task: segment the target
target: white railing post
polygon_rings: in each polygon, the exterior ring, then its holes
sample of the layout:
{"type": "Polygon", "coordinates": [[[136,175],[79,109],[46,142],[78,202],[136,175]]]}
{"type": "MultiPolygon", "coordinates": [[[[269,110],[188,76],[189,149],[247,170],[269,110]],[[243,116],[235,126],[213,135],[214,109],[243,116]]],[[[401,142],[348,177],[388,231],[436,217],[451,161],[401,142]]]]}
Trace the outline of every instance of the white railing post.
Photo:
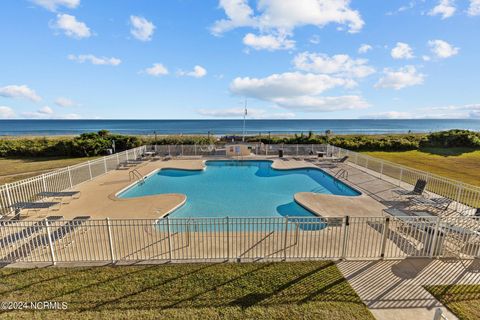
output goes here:
{"type": "Polygon", "coordinates": [[[299,146],[300,145],[296,144],[296,156],[300,155],[299,154],[299,146]]]}
{"type": "Polygon", "coordinates": [[[71,172],[70,166],[67,167],[69,177],[70,187],[71,188],[73,188],[73,186],[71,172]]]}
{"type": "Polygon", "coordinates": [[[91,180],[93,179],[91,167],[91,162],[89,159],[88,164],[89,172],[90,180],[91,180]]]}
{"type": "Polygon", "coordinates": [[[381,254],[380,256],[383,260],[385,257],[385,251],[388,237],[390,228],[389,229],[390,219],[389,217],[386,217],[385,220],[383,233],[382,238],[381,250],[381,254]]]}
{"type": "Polygon", "coordinates": [[[6,194],[7,198],[7,202],[8,208],[11,208],[13,204],[11,198],[10,190],[11,186],[10,184],[6,184],[5,187],[6,194]]]}
{"type": "Polygon", "coordinates": [[[184,146],[182,143],[181,148],[181,155],[183,158],[184,154],[184,146]]]}
{"type": "Polygon", "coordinates": [[[114,264],[116,260],[115,259],[113,241],[111,229],[110,220],[107,216],[106,221],[106,223],[108,235],[109,249],[110,253],[111,263],[114,264]]]}
{"type": "Polygon", "coordinates": [[[439,228],[440,226],[441,218],[438,216],[436,220],[436,222],[433,236],[430,243],[431,247],[430,248],[429,257],[433,259],[434,255],[439,255],[437,254],[439,253],[435,254],[435,250],[437,245],[438,237],[438,233],[440,232],[439,228]]]}
{"type": "Polygon", "coordinates": [[[455,210],[456,211],[458,211],[458,207],[461,199],[461,195],[463,190],[463,186],[460,182],[460,184],[458,184],[458,189],[455,201],[456,201],[455,210]]]}
{"type": "Polygon", "coordinates": [[[43,190],[45,192],[47,192],[46,182],[45,178],[45,174],[42,174],[42,178],[43,190]]]}
{"type": "Polygon", "coordinates": [[[103,157],[104,166],[104,170],[106,174],[108,172],[106,160],[106,157],[103,157]]]}
{"type": "Polygon", "coordinates": [[[400,168],[399,183],[399,187],[400,187],[402,182],[403,176],[403,167],[400,168]]]}
{"type": "Polygon", "coordinates": [[[172,261],[172,249],[171,236],[170,225],[169,218],[168,216],[164,219],[166,219],[167,229],[168,238],[169,256],[169,261],[172,261]]]}
{"type": "Polygon", "coordinates": [[[342,246],[341,259],[346,259],[348,242],[349,232],[350,218],[349,216],[345,216],[344,221],[343,235],[342,246]]]}
{"type": "Polygon", "coordinates": [[[126,157],[126,161],[130,160],[129,159],[128,152],[128,150],[125,151],[126,157]]]}
{"type": "Polygon", "coordinates": [[[194,147],[194,155],[197,156],[197,146],[195,142],[194,147]]]}
{"type": "Polygon", "coordinates": [[[56,258],[55,256],[53,243],[51,237],[51,233],[48,219],[46,217],[44,221],[46,228],[47,233],[49,248],[51,256],[51,261],[53,265],[56,265],[56,258]]]}
{"type": "Polygon", "coordinates": [[[137,151],[135,147],[133,150],[134,156],[134,160],[138,159],[137,158],[137,152],[135,151],[137,151]]]}
{"type": "Polygon", "coordinates": [[[121,164],[120,163],[119,157],[118,153],[116,153],[117,165],[121,164]]]}
{"type": "Polygon", "coordinates": [[[284,234],[285,232],[284,241],[284,261],[286,261],[287,257],[287,241],[288,225],[288,216],[286,216],[285,219],[285,227],[284,234]]]}
{"type": "Polygon", "coordinates": [[[230,257],[230,231],[229,222],[229,218],[227,215],[226,220],[226,226],[227,244],[227,261],[229,261],[230,257]]]}

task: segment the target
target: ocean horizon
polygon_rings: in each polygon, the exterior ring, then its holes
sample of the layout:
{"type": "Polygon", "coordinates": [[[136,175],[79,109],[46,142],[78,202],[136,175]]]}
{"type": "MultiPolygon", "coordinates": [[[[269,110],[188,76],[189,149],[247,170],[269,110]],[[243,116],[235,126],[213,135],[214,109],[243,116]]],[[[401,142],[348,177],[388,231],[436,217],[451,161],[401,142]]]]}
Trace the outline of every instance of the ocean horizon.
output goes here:
{"type": "MultiPolygon", "coordinates": [[[[54,120],[38,119],[34,120],[24,119],[8,120],[0,120],[0,136],[40,136],[73,135],[89,132],[96,132],[104,129],[116,134],[149,135],[155,134],[162,135],[175,135],[179,134],[190,135],[199,134],[226,135],[243,134],[243,120],[238,119],[220,120],[205,119],[183,120],[102,120],[98,119],[86,120],[54,120]]],[[[313,120],[307,119],[283,120],[247,120],[245,130],[247,135],[264,134],[283,134],[306,133],[310,131],[317,133],[323,133],[328,130],[335,134],[364,134],[425,133],[453,129],[466,129],[474,131],[480,131],[480,119],[317,119],[313,120]]]]}

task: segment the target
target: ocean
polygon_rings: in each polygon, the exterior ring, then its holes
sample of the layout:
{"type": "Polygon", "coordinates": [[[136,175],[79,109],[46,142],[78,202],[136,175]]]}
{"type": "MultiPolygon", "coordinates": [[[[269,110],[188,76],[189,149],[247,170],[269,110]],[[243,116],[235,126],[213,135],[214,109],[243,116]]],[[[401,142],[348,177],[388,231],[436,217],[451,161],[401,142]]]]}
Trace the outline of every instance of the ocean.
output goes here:
{"type": "MultiPolygon", "coordinates": [[[[159,135],[176,134],[201,134],[224,135],[243,134],[243,120],[0,120],[0,135],[19,136],[31,135],[38,136],[63,135],[75,135],[87,132],[94,132],[105,129],[113,133],[141,135],[151,135],[155,133],[159,135]]],[[[353,120],[337,120],[333,119],[323,120],[246,120],[246,131],[247,135],[262,134],[281,134],[306,133],[310,131],[317,133],[324,133],[327,129],[337,134],[372,134],[405,133],[410,132],[421,133],[453,129],[467,129],[480,132],[480,119],[444,119],[386,120],[382,119],[376,120],[363,119],[353,120]]]]}

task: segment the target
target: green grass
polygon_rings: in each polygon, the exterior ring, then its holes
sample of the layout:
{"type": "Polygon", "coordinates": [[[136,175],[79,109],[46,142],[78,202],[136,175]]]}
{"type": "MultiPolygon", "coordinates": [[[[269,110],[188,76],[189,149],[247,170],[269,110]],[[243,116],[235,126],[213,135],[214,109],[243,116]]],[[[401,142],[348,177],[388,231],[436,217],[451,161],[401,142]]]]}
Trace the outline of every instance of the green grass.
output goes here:
{"type": "Polygon", "coordinates": [[[425,288],[461,320],[480,319],[480,285],[446,285],[444,286],[441,285],[437,286],[428,286],[425,288]]]}
{"type": "Polygon", "coordinates": [[[104,267],[86,268],[0,269],[0,301],[52,301],[67,302],[69,308],[65,311],[11,311],[0,314],[4,318],[19,319],[42,318],[69,319],[75,318],[90,319],[102,317],[110,319],[126,318],[133,319],[149,318],[176,319],[334,319],[348,320],[375,319],[341,274],[333,262],[315,262],[220,264],[179,264],[155,266],[104,267]]]}
{"type": "Polygon", "coordinates": [[[73,165],[90,160],[95,159],[95,157],[85,158],[75,158],[53,157],[35,157],[29,158],[0,158],[0,166],[1,170],[0,177],[0,184],[8,183],[16,181],[41,174],[55,169],[73,165]]]}
{"type": "Polygon", "coordinates": [[[430,148],[423,150],[408,151],[402,152],[364,152],[365,154],[421,170],[427,171],[436,174],[453,179],[465,182],[474,185],[480,186],[480,150],[474,150],[463,148],[459,148],[439,149],[430,148]]]}

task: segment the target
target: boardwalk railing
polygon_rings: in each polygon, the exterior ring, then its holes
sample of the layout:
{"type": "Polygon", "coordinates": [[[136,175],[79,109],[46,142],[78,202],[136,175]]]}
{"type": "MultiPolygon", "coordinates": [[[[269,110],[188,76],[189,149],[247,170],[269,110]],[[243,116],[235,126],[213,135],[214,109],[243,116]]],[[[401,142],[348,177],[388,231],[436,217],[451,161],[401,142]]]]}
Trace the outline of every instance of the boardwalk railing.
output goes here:
{"type": "Polygon", "coordinates": [[[129,220],[85,220],[81,218],[72,220],[2,221],[0,231],[0,262],[7,263],[20,262],[24,263],[45,262],[49,263],[64,262],[99,262],[160,261],[168,262],[195,261],[259,261],[329,259],[397,259],[409,257],[441,257],[471,259],[480,256],[479,233],[480,219],[471,217],[431,218],[343,217],[323,218],[315,217],[243,218],[227,218],[208,218],[182,219],[166,218],[158,220],[133,219],[129,220]]]}
{"type": "Polygon", "coordinates": [[[45,192],[57,192],[70,189],[84,182],[116,169],[121,162],[137,159],[145,151],[146,147],[142,146],[137,148],[132,149],[112,155],[103,157],[98,159],[63,168],[34,177],[11,183],[0,186],[0,216],[5,215],[13,211],[14,204],[25,202],[32,202],[42,200],[41,194],[45,192]]]}

